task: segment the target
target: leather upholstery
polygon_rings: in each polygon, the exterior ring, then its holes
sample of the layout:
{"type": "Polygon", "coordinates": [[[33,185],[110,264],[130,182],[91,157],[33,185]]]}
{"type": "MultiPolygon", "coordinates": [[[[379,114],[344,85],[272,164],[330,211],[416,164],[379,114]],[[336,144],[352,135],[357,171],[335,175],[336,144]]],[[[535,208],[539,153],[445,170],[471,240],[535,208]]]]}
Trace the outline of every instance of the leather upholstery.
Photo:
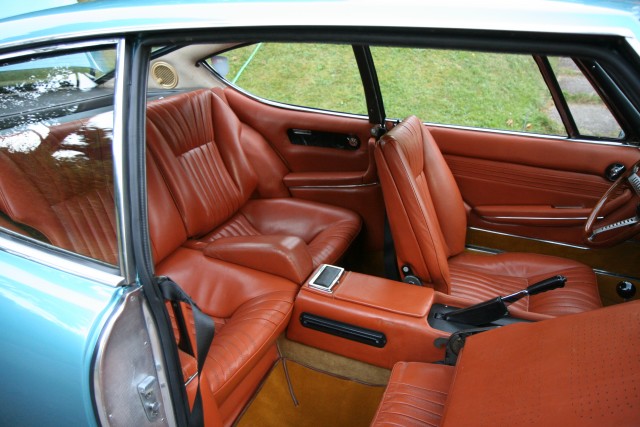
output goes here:
{"type": "MultiPolygon", "coordinates": [[[[149,148],[165,179],[185,224],[188,236],[194,240],[189,247],[201,248],[219,238],[230,237],[270,235],[289,235],[301,238],[308,246],[314,265],[337,262],[360,230],[361,220],[356,214],[341,208],[289,198],[248,200],[258,185],[258,177],[246,157],[241,144],[241,136],[248,131],[220,96],[209,90],[199,90],[149,103],[147,133],[149,148]]],[[[281,194],[280,190],[273,188],[271,192],[281,194]]]]}
{"type": "Polygon", "coordinates": [[[638,344],[640,333],[640,303],[632,302],[594,311],[532,324],[523,324],[498,329],[469,338],[456,368],[456,373],[446,405],[443,426],[467,425],[472,418],[477,426],[513,425],[516,421],[519,426],[558,425],[569,426],[631,426],[640,424],[640,411],[637,405],[640,395],[637,385],[640,380],[640,354],[638,344]]]}
{"type": "Polygon", "coordinates": [[[299,237],[272,235],[270,236],[255,236],[247,237],[243,236],[222,238],[218,239],[206,246],[203,253],[207,256],[283,277],[295,283],[300,284],[307,278],[312,270],[312,260],[306,245],[299,237]]]}
{"type": "Polygon", "coordinates": [[[113,163],[111,153],[111,139],[99,124],[101,116],[92,119],[70,122],[50,127],[43,135],[31,130],[3,137],[0,145],[0,209],[14,221],[37,230],[53,245],[114,264],[117,264],[117,248],[115,214],[115,206],[113,196],[113,163]]]}
{"type": "MultiPolygon", "coordinates": [[[[630,166],[640,159],[640,152],[633,146],[611,146],[596,144],[579,144],[577,148],[575,141],[524,135],[505,134],[435,126],[429,128],[444,155],[465,200],[472,207],[469,223],[473,226],[546,240],[550,240],[583,245],[582,231],[585,221],[563,221],[560,228],[557,221],[543,220],[552,216],[573,217],[586,217],[578,212],[565,211],[566,207],[592,207],[612,184],[603,177],[603,172],[610,164],[618,162],[630,166]],[[484,214],[488,208],[507,206],[502,216],[517,217],[507,223],[503,220],[498,221],[484,214]],[[532,207],[546,208],[546,212],[522,212],[522,207],[532,207]]],[[[625,209],[618,207],[615,213],[607,214],[607,221],[618,218],[625,213],[625,209]]],[[[636,209],[632,202],[628,207],[636,209]]]]}
{"type": "Polygon", "coordinates": [[[453,378],[454,370],[452,366],[419,363],[398,362],[394,367],[387,387],[377,412],[371,424],[376,427],[387,426],[401,426],[405,427],[418,426],[431,426],[436,427],[440,425],[448,392],[453,378]]]}
{"type": "MultiPolygon", "coordinates": [[[[298,285],[279,277],[209,257],[203,251],[190,249],[183,246],[187,239],[187,231],[169,190],[152,156],[147,154],[148,207],[151,244],[156,265],[156,274],[169,276],[185,290],[205,313],[213,317],[216,324],[216,332],[204,366],[202,375],[203,401],[211,403],[204,410],[208,421],[212,420],[227,425],[233,421],[276,358],[274,351],[275,341],[287,325],[298,285]]],[[[189,323],[191,335],[194,324],[189,323]]]]}
{"type": "Polygon", "coordinates": [[[640,332],[640,301],[534,323],[518,324],[496,329],[469,337],[454,368],[444,365],[399,362],[395,367],[372,426],[398,425],[407,426],[536,426],[547,425],[570,426],[636,426],[640,421],[640,414],[637,403],[640,399],[640,353],[637,343],[640,332]]]}
{"type": "Polygon", "coordinates": [[[431,288],[415,286],[382,278],[346,271],[332,294],[314,289],[305,284],[296,297],[292,319],[288,326],[287,335],[291,340],[385,368],[390,369],[400,360],[425,362],[440,360],[444,357],[444,350],[433,345],[434,340],[441,337],[448,337],[448,333],[430,328],[426,320],[428,312],[438,295],[431,288]],[[303,312],[363,328],[381,332],[387,337],[386,346],[379,348],[304,327],[299,320],[303,312]]]}
{"type": "Polygon", "coordinates": [[[537,254],[517,253],[505,253],[494,255],[487,255],[464,253],[450,259],[449,263],[453,286],[452,295],[480,301],[499,295],[507,295],[542,280],[558,274],[564,275],[567,279],[565,287],[522,299],[511,305],[515,308],[555,316],[591,310],[601,306],[600,298],[597,290],[595,272],[581,263],[572,260],[556,257],[537,254]]]}
{"type": "Polygon", "coordinates": [[[409,264],[417,276],[433,285],[436,290],[477,301],[513,292],[548,277],[558,274],[565,274],[568,280],[564,289],[537,295],[518,302],[513,307],[554,316],[595,309],[602,306],[598,293],[595,275],[589,267],[580,263],[559,258],[532,254],[503,254],[492,256],[463,253],[466,233],[466,209],[454,178],[430,133],[417,117],[412,115],[381,138],[375,152],[381,182],[399,265],[409,264]]]}
{"type": "Polygon", "coordinates": [[[255,187],[257,179],[241,150],[239,143],[240,125],[237,119],[222,100],[209,91],[201,90],[162,99],[148,104],[147,112],[147,132],[148,146],[168,184],[190,236],[201,236],[228,219],[247,201],[255,187]]]}
{"type": "Polygon", "coordinates": [[[184,248],[179,248],[156,267],[156,274],[169,276],[185,290],[205,313],[213,317],[216,323],[216,333],[204,367],[204,371],[217,403],[221,405],[266,353],[277,337],[284,329],[291,314],[294,298],[298,288],[294,283],[281,278],[207,257],[200,251],[184,248]]]}

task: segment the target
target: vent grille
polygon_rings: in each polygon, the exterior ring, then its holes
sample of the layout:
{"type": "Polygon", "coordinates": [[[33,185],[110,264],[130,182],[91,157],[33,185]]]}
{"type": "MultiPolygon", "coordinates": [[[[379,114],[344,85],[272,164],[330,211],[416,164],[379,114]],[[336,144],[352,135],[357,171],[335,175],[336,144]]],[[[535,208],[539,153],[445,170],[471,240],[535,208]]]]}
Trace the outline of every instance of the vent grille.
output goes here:
{"type": "Polygon", "coordinates": [[[176,87],[178,83],[178,76],[177,72],[174,67],[169,64],[165,62],[157,62],[152,65],[151,73],[157,84],[163,88],[168,89],[172,89],[176,87]]]}

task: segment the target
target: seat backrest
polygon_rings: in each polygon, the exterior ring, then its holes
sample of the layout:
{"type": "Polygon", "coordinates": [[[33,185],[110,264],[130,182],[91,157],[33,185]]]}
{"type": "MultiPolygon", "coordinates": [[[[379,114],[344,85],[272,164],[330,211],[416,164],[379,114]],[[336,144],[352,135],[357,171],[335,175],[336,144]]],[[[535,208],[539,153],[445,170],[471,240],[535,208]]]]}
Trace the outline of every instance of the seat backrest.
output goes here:
{"type": "Polygon", "coordinates": [[[162,174],[165,179],[185,224],[189,237],[196,237],[206,234],[232,216],[249,199],[257,184],[257,177],[244,154],[240,145],[242,125],[227,104],[210,90],[199,90],[150,102],[147,109],[147,139],[148,147],[162,174]]]}
{"type": "Polygon", "coordinates": [[[448,293],[450,280],[447,259],[462,252],[465,246],[467,220],[465,206],[455,180],[431,134],[417,117],[410,116],[382,137],[376,146],[375,157],[382,188],[388,218],[393,236],[399,265],[410,265],[414,273],[423,280],[432,283],[437,290],[448,293]]]}
{"type": "Polygon", "coordinates": [[[79,120],[40,129],[25,131],[3,137],[0,141],[0,209],[13,221],[32,230],[31,234],[56,246],[111,263],[117,263],[117,247],[115,213],[113,190],[113,164],[111,152],[111,137],[99,123],[105,117],[97,116],[88,120],[79,120]]]}

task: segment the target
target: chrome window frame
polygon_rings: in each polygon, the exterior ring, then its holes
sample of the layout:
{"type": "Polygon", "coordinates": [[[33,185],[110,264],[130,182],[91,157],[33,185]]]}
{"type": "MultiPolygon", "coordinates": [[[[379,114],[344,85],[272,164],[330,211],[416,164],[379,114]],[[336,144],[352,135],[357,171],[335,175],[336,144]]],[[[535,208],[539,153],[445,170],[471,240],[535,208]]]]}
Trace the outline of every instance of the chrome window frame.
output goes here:
{"type": "Polygon", "coordinates": [[[119,264],[115,266],[29,237],[20,235],[0,227],[0,250],[20,256],[51,267],[99,282],[112,287],[134,283],[136,279],[131,238],[131,226],[127,212],[129,206],[128,193],[125,188],[126,174],[125,160],[123,154],[125,150],[124,129],[125,118],[123,101],[126,78],[121,78],[125,65],[125,38],[105,38],[88,41],[83,41],[72,43],[57,43],[47,46],[17,51],[0,55],[0,61],[30,56],[111,45],[115,47],[116,55],[116,66],[114,80],[113,136],[112,141],[116,230],[119,264]]]}

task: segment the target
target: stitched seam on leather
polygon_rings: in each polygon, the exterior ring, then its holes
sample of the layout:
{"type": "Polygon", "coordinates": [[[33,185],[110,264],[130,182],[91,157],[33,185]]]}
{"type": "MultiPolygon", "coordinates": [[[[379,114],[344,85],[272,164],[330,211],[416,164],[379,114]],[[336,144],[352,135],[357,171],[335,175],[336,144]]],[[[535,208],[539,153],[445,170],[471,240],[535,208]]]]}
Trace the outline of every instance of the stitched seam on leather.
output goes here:
{"type": "MultiPolygon", "coordinates": [[[[429,223],[429,217],[428,212],[424,212],[427,208],[421,200],[413,181],[418,179],[407,169],[408,160],[404,156],[404,152],[395,145],[401,145],[394,137],[390,140],[396,144],[389,144],[394,150],[401,161],[400,163],[406,175],[412,178],[408,180],[409,185],[420,210],[423,219],[428,226],[429,223]]],[[[437,233],[439,230],[432,230],[432,227],[426,226],[429,235],[431,246],[434,253],[440,276],[445,282],[446,273],[443,269],[442,264],[439,259],[439,254],[433,233],[437,233]]],[[[424,253],[421,254],[426,263],[426,257],[424,253]]],[[[407,123],[405,129],[409,128],[410,123],[407,123]]],[[[421,171],[420,175],[424,175],[424,171],[421,171]]],[[[433,280],[433,276],[430,272],[431,279],[433,280]]],[[[422,249],[418,243],[418,246],[422,252],[422,249]]],[[[436,217],[435,219],[436,223],[438,221],[436,217]]],[[[439,227],[439,224],[434,224],[438,227],[439,227]]],[[[431,197],[428,193],[426,196],[431,197]]],[[[412,223],[410,219],[409,223],[412,223]]],[[[412,230],[415,234],[415,230],[412,230]]],[[[444,261],[446,264],[446,259],[444,261]]]]}
{"type": "MultiPolygon", "coordinates": [[[[405,159],[400,158],[400,153],[393,142],[397,143],[397,140],[391,139],[389,144],[384,145],[389,145],[389,149],[394,151],[396,155],[401,159],[401,166],[407,176],[411,177],[412,175],[406,168],[405,159]]],[[[423,207],[418,198],[413,183],[409,180],[410,187],[416,200],[417,201],[424,219],[426,220],[425,212],[423,211],[423,207]]],[[[385,157],[385,165],[391,177],[391,180],[400,200],[402,200],[401,194],[392,176],[388,163],[385,157]]],[[[412,235],[416,236],[416,232],[414,228],[413,221],[410,220],[410,216],[402,203],[404,214],[409,218],[408,222],[411,228],[412,235]]],[[[432,249],[436,252],[434,239],[430,227],[427,227],[428,232],[432,249]]],[[[417,247],[420,249],[420,255],[424,261],[425,265],[428,271],[428,266],[426,262],[426,257],[418,241],[417,247]]]]}
{"type": "MultiPolygon", "coordinates": [[[[594,197],[599,197],[609,187],[601,183],[588,181],[583,178],[562,176],[547,169],[524,165],[516,165],[520,170],[510,170],[508,164],[482,159],[470,159],[453,155],[447,155],[447,161],[456,176],[493,182],[506,183],[523,187],[556,191],[578,195],[594,197]]],[[[589,175],[584,174],[587,178],[589,175]]]]}

